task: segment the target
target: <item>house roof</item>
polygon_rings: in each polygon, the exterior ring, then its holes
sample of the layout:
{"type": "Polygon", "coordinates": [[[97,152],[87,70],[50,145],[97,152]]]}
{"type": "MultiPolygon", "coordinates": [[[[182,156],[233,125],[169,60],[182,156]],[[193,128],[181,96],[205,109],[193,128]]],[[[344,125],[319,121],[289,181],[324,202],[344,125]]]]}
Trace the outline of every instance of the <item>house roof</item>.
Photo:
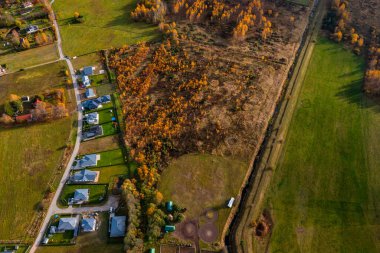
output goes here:
{"type": "Polygon", "coordinates": [[[99,114],[96,112],[92,112],[94,113],[89,113],[85,115],[85,119],[88,123],[93,124],[98,124],[99,120],[99,114]]]}
{"type": "Polygon", "coordinates": [[[96,178],[98,173],[94,171],[86,170],[82,170],[74,174],[73,179],[74,181],[81,182],[91,182],[95,181],[96,178]]]}
{"type": "Polygon", "coordinates": [[[87,154],[89,155],[84,155],[78,162],[77,166],[75,167],[82,168],[89,167],[98,165],[97,164],[97,162],[100,158],[100,155],[96,154],[87,154]]]}
{"type": "Polygon", "coordinates": [[[83,75],[87,75],[87,76],[89,75],[93,75],[93,67],[91,66],[86,66],[88,67],[84,67],[82,73],[83,75]]]}
{"type": "Polygon", "coordinates": [[[87,75],[83,75],[82,77],[82,81],[85,86],[89,86],[91,83],[91,81],[87,75]]]}
{"type": "Polygon", "coordinates": [[[97,100],[88,100],[83,102],[82,103],[82,107],[87,110],[91,110],[96,109],[102,106],[101,105],[97,100]]]}
{"type": "Polygon", "coordinates": [[[125,235],[125,234],[126,216],[115,216],[111,218],[111,224],[110,233],[110,237],[121,237],[125,235]]]}
{"type": "Polygon", "coordinates": [[[76,189],[74,193],[74,201],[88,201],[89,199],[89,189],[76,189]]]}
{"type": "Polygon", "coordinates": [[[85,94],[87,98],[91,98],[96,96],[94,89],[90,88],[87,89],[85,94]]]}
{"type": "Polygon", "coordinates": [[[106,95],[102,96],[96,99],[98,101],[96,102],[103,103],[107,103],[111,101],[111,96],[109,95],[106,95]]]}
{"type": "Polygon", "coordinates": [[[32,114],[26,114],[24,115],[16,116],[16,121],[22,122],[25,121],[32,120],[32,114]]]}
{"type": "Polygon", "coordinates": [[[63,230],[74,230],[76,228],[78,219],[75,217],[64,217],[66,218],[61,218],[59,222],[58,229],[58,230],[62,231],[63,230]]]}
{"type": "Polygon", "coordinates": [[[90,129],[83,133],[83,137],[86,139],[87,138],[93,138],[97,136],[101,136],[103,134],[103,130],[102,126],[98,125],[94,126],[93,125],[90,129]]]}
{"type": "Polygon", "coordinates": [[[95,231],[96,223],[96,219],[92,218],[84,218],[82,221],[82,230],[86,232],[95,231]]]}

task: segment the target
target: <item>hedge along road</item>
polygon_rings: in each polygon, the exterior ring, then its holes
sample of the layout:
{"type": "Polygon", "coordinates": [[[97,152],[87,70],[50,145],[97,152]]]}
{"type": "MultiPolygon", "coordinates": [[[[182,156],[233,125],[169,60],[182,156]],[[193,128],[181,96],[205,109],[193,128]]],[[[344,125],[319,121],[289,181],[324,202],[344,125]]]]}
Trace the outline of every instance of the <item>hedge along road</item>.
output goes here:
{"type": "Polygon", "coordinates": [[[73,66],[70,60],[64,56],[62,48],[62,42],[60,34],[58,25],[54,14],[54,26],[56,27],[57,45],[60,60],[65,60],[67,64],[72,78],[75,95],[77,107],[78,115],[78,119],[77,134],[74,149],[71,156],[61,180],[56,190],[56,192],[52,200],[44,220],[38,233],[37,237],[32,246],[29,253],[34,253],[36,250],[42,238],[45,231],[46,227],[49,222],[52,215],[61,210],[56,204],[59,196],[66,182],[66,180],[70,172],[71,166],[74,160],[78,153],[81,139],[82,120],[83,116],[81,109],[81,103],[77,80],[73,66]]]}
{"type": "Polygon", "coordinates": [[[268,128],[267,137],[262,145],[262,149],[255,163],[253,173],[247,185],[237,215],[231,227],[231,231],[229,237],[230,247],[228,251],[242,253],[253,253],[253,229],[249,227],[252,222],[259,217],[265,192],[268,187],[282,150],[284,145],[284,141],[287,135],[289,127],[306,72],[322,22],[326,9],[326,0],[315,0],[314,11],[311,12],[309,24],[302,44],[299,53],[293,72],[285,91],[281,102],[273,118],[275,123],[268,128]]]}

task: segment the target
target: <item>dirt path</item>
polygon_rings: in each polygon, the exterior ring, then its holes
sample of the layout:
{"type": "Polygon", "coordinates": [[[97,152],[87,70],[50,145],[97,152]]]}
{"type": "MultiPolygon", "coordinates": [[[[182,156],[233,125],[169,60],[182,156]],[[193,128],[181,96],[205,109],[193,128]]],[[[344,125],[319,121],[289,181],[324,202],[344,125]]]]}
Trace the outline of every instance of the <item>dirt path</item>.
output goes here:
{"type": "Polygon", "coordinates": [[[288,129],[297,101],[298,96],[306,71],[314,46],[314,42],[321,26],[325,11],[326,0],[320,0],[314,12],[310,16],[309,26],[306,32],[306,36],[299,55],[292,75],[283,97],[288,99],[282,101],[274,117],[274,125],[268,128],[269,135],[262,145],[262,152],[259,159],[255,164],[253,174],[245,190],[245,194],[242,199],[238,213],[231,228],[229,251],[234,252],[253,253],[253,231],[249,224],[254,220],[259,217],[265,192],[269,184],[276,164],[283,146],[283,141],[286,137],[288,129]]]}

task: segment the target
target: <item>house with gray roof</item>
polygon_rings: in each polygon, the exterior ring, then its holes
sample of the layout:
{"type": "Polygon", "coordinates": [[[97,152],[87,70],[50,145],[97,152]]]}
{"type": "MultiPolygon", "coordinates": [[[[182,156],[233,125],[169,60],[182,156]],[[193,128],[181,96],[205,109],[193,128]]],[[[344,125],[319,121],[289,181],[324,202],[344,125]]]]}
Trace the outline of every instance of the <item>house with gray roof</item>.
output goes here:
{"type": "Polygon", "coordinates": [[[83,218],[82,221],[81,228],[82,226],[82,231],[85,232],[91,232],[96,230],[96,222],[97,222],[95,218],[89,217],[91,218],[83,218]]]}
{"type": "Polygon", "coordinates": [[[78,172],[77,172],[72,176],[71,181],[77,183],[83,183],[96,182],[98,179],[99,172],[98,171],[94,171],[88,170],[84,169],[86,170],[81,170],[78,172]]]}
{"type": "Polygon", "coordinates": [[[114,216],[109,219],[111,219],[109,231],[110,235],[110,237],[121,237],[125,236],[126,226],[126,216],[114,216]]]}
{"type": "Polygon", "coordinates": [[[87,130],[82,133],[82,138],[84,141],[96,138],[96,137],[104,135],[103,134],[103,129],[101,125],[96,125],[91,127],[87,130]]]}
{"type": "Polygon", "coordinates": [[[96,101],[103,104],[111,102],[111,96],[109,95],[106,95],[102,96],[96,99],[96,101]]]}
{"type": "Polygon", "coordinates": [[[58,232],[63,232],[69,230],[75,230],[77,228],[78,222],[78,217],[64,217],[60,218],[58,226],[58,232]]]}
{"type": "Polygon", "coordinates": [[[99,124],[99,114],[98,112],[95,112],[91,113],[85,114],[84,119],[87,123],[92,125],[99,124]]]}
{"type": "Polygon", "coordinates": [[[82,71],[82,75],[84,75],[89,76],[94,74],[95,67],[89,66],[85,67],[84,67],[82,71]]]}
{"type": "Polygon", "coordinates": [[[95,98],[96,96],[96,94],[93,88],[88,88],[87,90],[86,88],[85,97],[88,98],[95,98]]]}
{"type": "Polygon", "coordinates": [[[75,204],[81,204],[89,201],[89,189],[76,189],[74,193],[73,202],[75,204]]]}
{"type": "Polygon", "coordinates": [[[97,166],[97,164],[100,159],[100,154],[88,154],[83,156],[79,159],[76,159],[73,164],[72,169],[75,170],[84,169],[84,168],[97,166]]]}

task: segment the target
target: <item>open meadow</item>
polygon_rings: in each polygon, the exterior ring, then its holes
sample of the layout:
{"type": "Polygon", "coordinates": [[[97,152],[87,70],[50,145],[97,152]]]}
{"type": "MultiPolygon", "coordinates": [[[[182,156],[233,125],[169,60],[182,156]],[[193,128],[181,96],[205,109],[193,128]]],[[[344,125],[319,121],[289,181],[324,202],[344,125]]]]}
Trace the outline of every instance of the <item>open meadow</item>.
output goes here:
{"type": "Polygon", "coordinates": [[[115,0],[111,1],[107,0],[86,0],[82,1],[72,0],[56,0],[53,5],[55,11],[59,22],[63,43],[64,52],[70,56],[80,55],[112,47],[119,47],[125,44],[133,44],[142,41],[148,41],[157,38],[158,34],[156,26],[133,21],[130,16],[130,12],[136,7],[136,0],[115,0]],[[84,18],[84,22],[77,24],[71,24],[71,20],[75,12],[79,12],[84,18]]]}
{"type": "MultiPolygon", "coordinates": [[[[2,186],[0,190],[0,217],[2,217],[0,224],[0,240],[11,239],[23,239],[32,220],[36,211],[38,204],[42,199],[52,177],[60,178],[60,172],[57,172],[57,168],[61,163],[64,150],[66,145],[70,139],[70,135],[72,127],[72,117],[68,117],[63,119],[47,123],[39,123],[28,126],[21,126],[5,129],[0,129],[0,176],[0,185],[2,186]]],[[[10,93],[15,93],[21,95],[32,95],[37,94],[48,88],[58,86],[63,82],[63,77],[58,73],[65,65],[61,63],[56,63],[41,67],[5,76],[0,79],[0,103],[3,103],[10,93]]]]}
{"type": "Polygon", "coordinates": [[[172,161],[162,174],[159,189],[163,194],[167,200],[171,200],[175,203],[188,209],[185,214],[187,220],[199,220],[202,227],[203,221],[207,219],[205,215],[208,210],[213,210],[215,219],[213,222],[216,227],[215,241],[220,240],[222,231],[230,211],[226,204],[231,197],[236,197],[247,169],[247,164],[237,159],[206,154],[188,154],[180,157],[172,161]]]}
{"type": "Polygon", "coordinates": [[[55,44],[48,45],[19,52],[0,56],[0,64],[6,64],[8,72],[18,71],[20,69],[48,62],[53,61],[58,59],[57,49],[55,44]]]}
{"type": "MultiPolygon", "coordinates": [[[[324,38],[320,38],[315,47],[285,144],[284,153],[276,170],[266,197],[265,207],[271,214],[274,224],[269,243],[270,252],[379,252],[380,248],[380,173],[380,106],[362,93],[362,85],[364,69],[364,60],[339,45],[324,38]]],[[[262,239],[255,241],[255,247],[263,247],[262,239]]]]}

